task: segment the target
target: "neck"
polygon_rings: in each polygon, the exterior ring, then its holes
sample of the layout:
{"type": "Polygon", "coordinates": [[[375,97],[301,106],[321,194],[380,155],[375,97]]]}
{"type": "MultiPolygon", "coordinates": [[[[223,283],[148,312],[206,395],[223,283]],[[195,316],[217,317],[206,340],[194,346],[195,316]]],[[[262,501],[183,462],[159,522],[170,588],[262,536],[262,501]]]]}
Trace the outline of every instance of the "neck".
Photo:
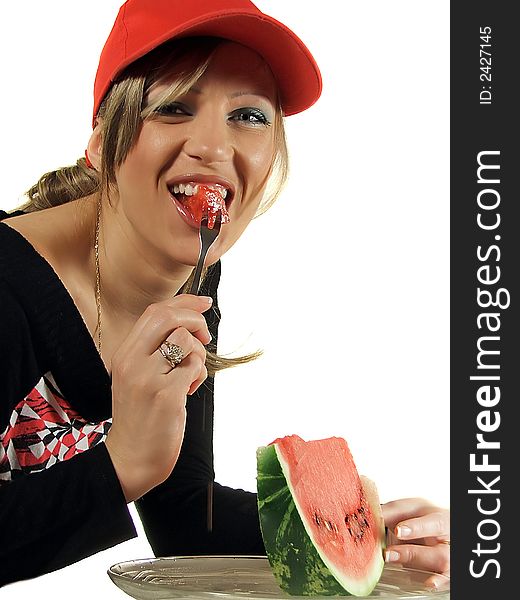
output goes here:
{"type": "Polygon", "coordinates": [[[138,236],[133,229],[117,211],[102,205],[99,233],[99,254],[100,296],[102,316],[102,324],[112,318],[121,321],[135,322],[150,304],[169,299],[176,295],[188,278],[194,267],[173,262],[169,259],[148,241],[138,236]]]}

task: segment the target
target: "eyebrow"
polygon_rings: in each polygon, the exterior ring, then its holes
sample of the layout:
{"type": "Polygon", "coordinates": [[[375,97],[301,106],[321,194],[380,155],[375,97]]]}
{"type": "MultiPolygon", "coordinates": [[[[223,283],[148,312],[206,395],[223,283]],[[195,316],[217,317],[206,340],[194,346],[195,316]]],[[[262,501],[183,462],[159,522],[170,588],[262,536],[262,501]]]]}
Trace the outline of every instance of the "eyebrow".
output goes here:
{"type": "MultiPolygon", "coordinates": [[[[271,104],[273,104],[273,99],[267,95],[261,92],[252,90],[242,91],[237,91],[232,93],[230,97],[233,98],[250,95],[257,96],[265,99],[271,104]]],[[[188,92],[193,92],[196,94],[201,94],[202,90],[194,86],[189,89],[188,92]]]]}

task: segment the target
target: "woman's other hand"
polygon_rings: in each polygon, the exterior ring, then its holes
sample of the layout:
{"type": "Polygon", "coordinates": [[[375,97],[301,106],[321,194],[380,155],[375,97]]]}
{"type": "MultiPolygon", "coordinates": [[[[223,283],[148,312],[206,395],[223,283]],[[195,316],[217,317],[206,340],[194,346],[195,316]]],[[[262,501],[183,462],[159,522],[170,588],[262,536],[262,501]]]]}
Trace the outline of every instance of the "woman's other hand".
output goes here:
{"type": "Polygon", "coordinates": [[[137,321],[127,337],[112,357],[112,407],[113,423],[105,441],[127,501],[132,502],[166,479],[170,474],[177,460],[184,435],[187,395],[194,393],[207,377],[205,364],[206,352],[204,345],[209,343],[211,339],[203,314],[211,305],[211,298],[188,295],[180,295],[172,299],[150,305],[137,321]],[[166,339],[182,349],[184,358],[176,367],[172,367],[158,349],[166,339]]]}
{"type": "MultiPolygon", "coordinates": [[[[385,524],[389,531],[387,538],[386,561],[399,563],[407,567],[434,572],[449,577],[450,573],[450,515],[449,510],[440,508],[421,498],[407,498],[386,503],[382,505],[385,524]]],[[[426,585],[440,587],[446,580],[442,577],[433,575],[426,580],[426,585]]]]}

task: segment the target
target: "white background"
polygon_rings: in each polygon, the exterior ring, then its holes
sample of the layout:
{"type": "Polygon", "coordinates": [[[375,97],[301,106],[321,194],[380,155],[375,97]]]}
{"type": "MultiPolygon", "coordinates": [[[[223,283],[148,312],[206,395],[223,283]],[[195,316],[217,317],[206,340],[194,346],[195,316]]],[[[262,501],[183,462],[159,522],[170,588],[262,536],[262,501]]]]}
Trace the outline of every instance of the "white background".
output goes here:
{"type": "MultiPolygon", "coordinates": [[[[255,489],[255,449],[279,436],[296,433],[307,439],[336,435],[347,438],[359,470],[376,481],[382,501],[413,495],[424,496],[443,506],[449,505],[449,55],[449,4],[447,0],[297,1],[257,0],[258,7],[292,27],[310,47],[322,69],[324,88],[322,99],[307,112],[287,119],[292,168],[289,185],[270,212],[256,220],[224,260],[220,299],[223,316],[220,349],[222,353],[264,349],[264,356],[258,362],[219,374],[216,384],[215,461],[218,482],[251,490],[255,489]]],[[[30,0],[0,3],[0,58],[2,70],[0,166],[2,177],[1,209],[15,208],[27,188],[44,172],[73,162],[83,153],[90,130],[92,86],[99,53],[117,12],[121,0],[30,0]]],[[[153,555],[141,529],[138,538],[53,574],[2,588],[0,597],[9,599],[106,598],[126,597],[107,579],[106,568],[114,562],[153,555]]]]}

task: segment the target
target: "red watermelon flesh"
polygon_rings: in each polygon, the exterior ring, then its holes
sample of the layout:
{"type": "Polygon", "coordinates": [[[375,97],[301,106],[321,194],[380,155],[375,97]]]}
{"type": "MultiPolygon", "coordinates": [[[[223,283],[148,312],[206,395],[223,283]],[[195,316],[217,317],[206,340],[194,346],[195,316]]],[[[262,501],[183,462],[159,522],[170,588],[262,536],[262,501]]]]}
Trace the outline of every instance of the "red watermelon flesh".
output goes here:
{"type": "MultiPolygon", "coordinates": [[[[367,595],[377,583],[383,570],[384,524],[375,485],[368,481],[367,486],[362,484],[346,441],[337,437],[307,442],[295,435],[277,439],[273,443],[280,468],[306,534],[309,540],[302,539],[299,533],[292,534],[298,527],[287,527],[287,520],[295,519],[290,510],[280,502],[280,492],[273,489],[273,472],[271,467],[269,487],[259,482],[259,506],[261,523],[268,556],[277,564],[275,573],[289,570],[292,578],[302,583],[295,586],[294,581],[281,585],[292,593],[304,594],[316,592],[322,594],[350,593],[356,595],[367,595]],[[280,508],[284,511],[276,530],[272,527],[274,513],[280,508]],[[282,546],[295,548],[294,556],[289,559],[282,546]],[[312,557],[312,566],[303,556],[313,554],[313,547],[319,557],[312,557]],[[328,580],[331,575],[344,591],[340,591],[328,580]],[[266,541],[266,535],[274,539],[266,541]],[[281,567],[279,561],[287,563],[281,567]]],[[[265,461],[259,471],[259,479],[265,474],[265,461]]]]}
{"type": "Polygon", "coordinates": [[[196,193],[191,196],[186,197],[183,203],[197,223],[201,224],[203,219],[206,219],[206,224],[209,229],[213,229],[218,215],[220,214],[222,224],[229,223],[230,219],[222,193],[221,185],[212,187],[207,185],[198,184],[196,187],[196,193]]]}

